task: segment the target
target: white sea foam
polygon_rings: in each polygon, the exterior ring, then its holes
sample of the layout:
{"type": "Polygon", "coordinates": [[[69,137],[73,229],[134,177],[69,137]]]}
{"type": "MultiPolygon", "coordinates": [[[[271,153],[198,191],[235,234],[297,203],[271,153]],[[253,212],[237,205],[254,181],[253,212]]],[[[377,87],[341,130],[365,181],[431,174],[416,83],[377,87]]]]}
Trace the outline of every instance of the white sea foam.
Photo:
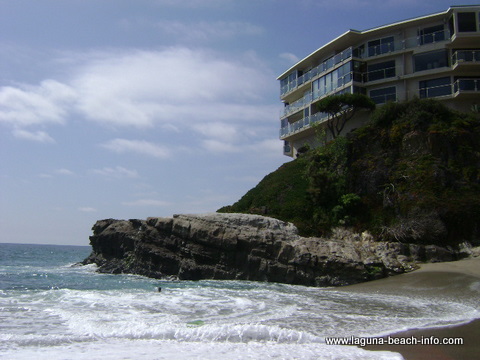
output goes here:
{"type": "MultiPolygon", "coordinates": [[[[377,336],[404,329],[452,325],[480,317],[478,303],[458,299],[424,298],[414,295],[402,296],[361,293],[286,285],[229,281],[171,282],[148,279],[136,276],[119,276],[96,274],[91,267],[51,266],[16,269],[18,287],[11,288],[12,281],[8,280],[0,292],[0,359],[70,359],[74,360],[119,359],[273,359],[402,359],[398,354],[365,351],[357,348],[325,345],[326,336],[377,336]],[[46,274],[42,278],[31,274],[46,274]],[[159,286],[163,287],[160,293],[155,289],[159,286]]],[[[13,272],[7,268],[0,271],[10,276],[13,272]]]]}
{"type": "Polygon", "coordinates": [[[355,347],[323,345],[319,344],[289,344],[267,343],[234,343],[226,342],[213,344],[208,342],[186,342],[151,340],[119,340],[109,339],[104,341],[68,344],[62,346],[48,347],[28,347],[17,351],[5,352],[0,359],[29,360],[33,359],[40,360],[63,359],[76,360],[117,360],[146,359],[150,360],[193,359],[226,360],[262,359],[335,360],[399,360],[403,359],[400,354],[389,352],[370,352],[355,347]]]}

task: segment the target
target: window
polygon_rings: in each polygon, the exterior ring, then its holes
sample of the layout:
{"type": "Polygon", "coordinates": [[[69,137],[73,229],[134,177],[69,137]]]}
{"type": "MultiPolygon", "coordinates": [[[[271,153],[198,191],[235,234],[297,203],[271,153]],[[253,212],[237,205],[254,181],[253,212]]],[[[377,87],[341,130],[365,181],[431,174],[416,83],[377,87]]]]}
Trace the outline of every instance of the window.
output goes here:
{"type": "Polygon", "coordinates": [[[448,26],[450,38],[451,36],[452,38],[455,33],[454,21],[454,17],[452,16],[451,16],[448,21],[448,26]]]}
{"type": "Polygon", "coordinates": [[[449,95],[452,93],[452,89],[450,81],[450,77],[444,77],[440,78],[422,81],[419,82],[419,92],[420,98],[428,98],[449,95]]]}
{"type": "Polygon", "coordinates": [[[352,71],[351,73],[352,62],[348,62],[335,70],[319,78],[313,82],[313,98],[316,99],[333,91],[336,89],[345,85],[352,81],[352,71]]]}
{"type": "Polygon", "coordinates": [[[365,53],[365,47],[364,45],[360,45],[359,47],[353,49],[353,56],[359,58],[363,58],[365,53]]]}
{"type": "Polygon", "coordinates": [[[394,37],[392,36],[368,42],[368,56],[373,56],[382,54],[394,51],[394,37]]]}
{"type": "Polygon", "coordinates": [[[357,82],[362,82],[364,81],[363,76],[366,71],[366,63],[357,61],[354,61],[353,64],[353,80],[357,82]]]}
{"type": "Polygon", "coordinates": [[[473,32],[477,31],[476,17],[476,13],[472,12],[460,12],[457,14],[458,26],[458,31],[461,32],[473,32]]]}
{"type": "Polygon", "coordinates": [[[396,101],[396,88],[394,85],[393,87],[389,87],[380,89],[372,90],[368,93],[370,93],[370,97],[376,104],[380,104],[385,103],[389,101],[396,101]]]}
{"type": "Polygon", "coordinates": [[[367,81],[372,81],[396,76],[395,67],[395,60],[390,60],[392,61],[388,61],[380,63],[369,65],[367,67],[367,81]]]}
{"type": "Polygon", "coordinates": [[[442,25],[439,25],[435,26],[429,27],[419,30],[419,44],[421,45],[435,42],[445,40],[444,26],[442,25]]]}
{"type": "Polygon", "coordinates": [[[447,50],[442,50],[438,51],[430,52],[414,56],[414,70],[415,72],[434,69],[448,66],[448,57],[447,50]]]}

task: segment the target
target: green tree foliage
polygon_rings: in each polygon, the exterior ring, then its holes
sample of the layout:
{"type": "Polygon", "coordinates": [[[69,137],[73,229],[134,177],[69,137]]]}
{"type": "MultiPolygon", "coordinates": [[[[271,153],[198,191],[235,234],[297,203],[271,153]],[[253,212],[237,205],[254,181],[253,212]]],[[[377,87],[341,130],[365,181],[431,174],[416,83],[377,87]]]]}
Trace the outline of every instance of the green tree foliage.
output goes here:
{"type": "Polygon", "coordinates": [[[473,113],[459,113],[449,109],[438,101],[416,99],[406,103],[392,103],[382,106],[373,113],[370,123],[344,137],[338,137],[324,146],[310,150],[297,159],[285,164],[275,172],[267,176],[235,204],[221,210],[227,212],[259,213],[295,223],[303,235],[324,235],[337,226],[348,226],[360,231],[367,230],[384,239],[412,242],[452,244],[467,240],[480,243],[478,230],[480,226],[480,119],[473,113]]]}
{"type": "Polygon", "coordinates": [[[217,211],[230,213],[235,212],[265,215],[296,224],[302,234],[307,235],[313,234],[310,222],[311,215],[313,210],[307,193],[308,185],[308,181],[304,174],[306,165],[309,163],[303,157],[284,164],[274,172],[264,177],[257,186],[247,192],[242,198],[232,205],[223,207],[217,211]]]}
{"type": "Polygon", "coordinates": [[[375,103],[368,97],[362,94],[351,94],[347,93],[345,94],[329,96],[321,100],[316,104],[318,111],[326,113],[329,115],[329,121],[327,122],[327,126],[333,138],[336,139],[344,128],[347,122],[353,118],[360,110],[375,110],[375,103]]]}

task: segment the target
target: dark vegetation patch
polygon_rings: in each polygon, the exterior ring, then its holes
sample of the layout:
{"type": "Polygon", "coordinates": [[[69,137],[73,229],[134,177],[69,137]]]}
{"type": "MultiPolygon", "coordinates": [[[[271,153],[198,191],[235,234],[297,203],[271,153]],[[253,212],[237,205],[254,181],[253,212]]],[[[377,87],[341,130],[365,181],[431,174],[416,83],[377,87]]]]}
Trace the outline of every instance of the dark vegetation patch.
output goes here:
{"type": "Polygon", "coordinates": [[[233,205],[222,208],[218,212],[237,212],[262,214],[294,223],[302,235],[327,235],[333,227],[346,226],[358,231],[368,230],[380,239],[422,243],[453,244],[464,241],[480,243],[480,120],[477,113],[457,113],[437,101],[416,99],[405,103],[389,103],[375,110],[368,124],[344,137],[340,137],[320,148],[306,151],[298,158],[281,166],[278,170],[268,175],[254,188],[233,205]]]}

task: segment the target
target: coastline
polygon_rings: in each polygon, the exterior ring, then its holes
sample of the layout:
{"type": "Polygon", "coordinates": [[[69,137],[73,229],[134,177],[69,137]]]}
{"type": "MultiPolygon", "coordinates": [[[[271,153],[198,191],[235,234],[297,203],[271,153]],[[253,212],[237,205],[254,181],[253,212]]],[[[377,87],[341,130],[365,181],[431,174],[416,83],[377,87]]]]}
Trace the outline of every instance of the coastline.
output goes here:
{"type": "MultiPolygon", "coordinates": [[[[419,270],[375,281],[348,286],[341,290],[351,292],[364,292],[384,294],[413,294],[422,296],[437,297],[444,299],[459,300],[474,302],[478,300],[480,289],[480,258],[476,257],[450,262],[422,264],[419,270]]],[[[399,353],[407,360],[460,360],[477,359],[480,354],[480,317],[466,323],[443,327],[416,329],[396,332],[390,335],[390,338],[409,338],[413,336],[419,340],[423,338],[463,338],[463,345],[370,345],[361,348],[371,351],[390,351],[399,353]]]]}

